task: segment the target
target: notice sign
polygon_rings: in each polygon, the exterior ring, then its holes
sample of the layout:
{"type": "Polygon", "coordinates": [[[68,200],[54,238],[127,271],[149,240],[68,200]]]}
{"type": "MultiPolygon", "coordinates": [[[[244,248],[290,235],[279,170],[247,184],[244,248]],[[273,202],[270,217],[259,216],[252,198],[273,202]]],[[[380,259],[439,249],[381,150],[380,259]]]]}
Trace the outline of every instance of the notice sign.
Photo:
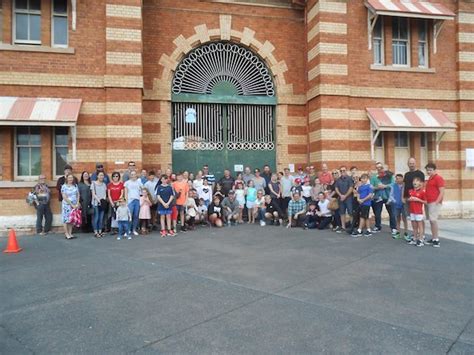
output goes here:
{"type": "Polygon", "coordinates": [[[234,171],[237,172],[243,172],[243,164],[238,164],[234,165],[234,171]]]}
{"type": "Polygon", "coordinates": [[[187,108],[185,112],[185,121],[186,123],[190,123],[195,124],[196,122],[196,110],[193,108],[187,108]]]}
{"type": "Polygon", "coordinates": [[[288,167],[291,173],[294,173],[295,171],[295,165],[293,164],[289,164],[288,167]]]}

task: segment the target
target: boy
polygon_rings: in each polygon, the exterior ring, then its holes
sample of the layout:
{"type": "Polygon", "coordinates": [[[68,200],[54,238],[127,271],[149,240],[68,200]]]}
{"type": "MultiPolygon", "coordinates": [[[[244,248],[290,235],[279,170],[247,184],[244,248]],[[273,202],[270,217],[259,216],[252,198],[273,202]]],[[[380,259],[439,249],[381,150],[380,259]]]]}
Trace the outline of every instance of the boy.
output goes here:
{"type": "Polygon", "coordinates": [[[183,179],[183,173],[179,172],[177,176],[177,181],[173,182],[172,187],[176,194],[175,198],[176,200],[176,208],[179,215],[180,220],[181,224],[181,231],[186,233],[185,218],[185,206],[188,198],[189,188],[188,182],[183,179]]]}
{"type": "Polygon", "coordinates": [[[415,245],[418,247],[423,247],[424,245],[422,232],[424,229],[424,222],[423,205],[427,203],[426,201],[425,192],[422,188],[422,183],[420,178],[416,177],[413,180],[413,185],[414,189],[409,190],[409,195],[408,202],[409,200],[410,219],[412,223],[413,233],[413,239],[407,244],[411,245],[415,245]]]}
{"type": "Polygon", "coordinates": [[[317,228],[317,220],[318,218],[317,213],[318,211],[316,202],[312,201],[308,204],[308,209],[305,215],[304,226],[305,231],[307,229],[313,229],[317,228]]]}
{"type": "Polygon", "coordinates": [[[126,233],[129,229],[129,222],[131,219],[131,214],[130,210],[127,205],[127,203],[125,199],[120,199],[119,202],[119,206],[116,210],[116,218],[118,226],[118,233],[117,240],[121,240],[122,236],[128,239],[133,239],[126,233]]]}
{"type": "Polygon", "coordinates": [[[173,189],[169,184],[169,179],[167,175],[162,175],[161,180],[161,185],[157,186],[158,214],[159,212],[160,218],[161,231],[160,233],[161,237],[172,236],[176,236],[176,234],[172,228],[171,222],[171,218],[172,208],[171,204],[174,198],[174,193],[173,189]],[[168,234],[166,231],[166,225],[168,228],[168,234]],[[166,219],[166,224],[164,223],[166,219]]]}
{"type": "Polygon", "coordinates": [[[404,178],[402,174],[397,174],[395,178],[395,182],[392,184],[391,189],[389,200],[392,209],[392,213],[393,217],[396,221],[397,226],[397,230],[392,234],[392,238],[396,239],[400,239],[400,234],[401,220],[403,220],[405,239],[408,235],[407,230],[407,218],[403,202],[404,181],[403,183],[404,178]]]}
{"type": "Polygon", "coordinates": [[[360,208],[360,213],[359,226],[357,230],[352,233],[352,237],[358,237],[363,235],[367,237],[372,235],[369,224],[369,216],[370,208],[372,204],[373,192],[373,188],[369,181],[369,177],[368,174],[362,174],[360,178],[360,185],[358,189],[358,201],[360,208]],[[367,228],[364,234],[362,234],[363,228],[367,228]]]}

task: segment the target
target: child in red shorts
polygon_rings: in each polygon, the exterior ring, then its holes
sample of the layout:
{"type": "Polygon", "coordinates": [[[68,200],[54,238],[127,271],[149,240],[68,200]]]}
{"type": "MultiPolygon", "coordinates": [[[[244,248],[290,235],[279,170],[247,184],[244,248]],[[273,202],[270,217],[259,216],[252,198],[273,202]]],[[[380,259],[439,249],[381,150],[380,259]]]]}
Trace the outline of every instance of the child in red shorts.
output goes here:
{"type": "Polygon", "coordinates": [[[414,189],[409,190],[409,197],[408,199],[409,203],[410,219],[412,224],[414,237],[408,244],[413,245],[420,247],[424,246],[424,238],[423,234],[424,228],[424,219],[423,206],[426,202],[425,192],[422,188],[422,182],[420,178],[414,177],[413,183],[414,189]]]}

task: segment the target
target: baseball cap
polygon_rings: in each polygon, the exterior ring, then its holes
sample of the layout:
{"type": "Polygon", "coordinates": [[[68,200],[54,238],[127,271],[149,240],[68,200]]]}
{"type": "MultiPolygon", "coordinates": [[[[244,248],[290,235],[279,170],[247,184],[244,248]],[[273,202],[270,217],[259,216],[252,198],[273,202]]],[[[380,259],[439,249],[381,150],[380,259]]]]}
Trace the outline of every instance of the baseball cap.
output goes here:
{"type": "Polygon", "coordinates": [[[301,179],[300,178],[296,178],[295,181],[296,183],[300,184],[301,183],[301,179]]]}

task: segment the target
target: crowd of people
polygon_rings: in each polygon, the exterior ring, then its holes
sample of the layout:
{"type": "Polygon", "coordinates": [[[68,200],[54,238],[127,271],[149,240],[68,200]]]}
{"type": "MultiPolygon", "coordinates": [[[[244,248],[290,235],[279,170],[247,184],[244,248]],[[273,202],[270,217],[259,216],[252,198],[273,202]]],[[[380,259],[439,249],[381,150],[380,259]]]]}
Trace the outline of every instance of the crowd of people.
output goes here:
{"type": "MultiPolygon", "coordinates": [[[[394,174],[381,162],[376,163],[374,172],[361,172],[354,166],[350,167],[342,166],[331,171],[325,163],[318,172],[313,166],[304,168],[300,165],[294,174],[286,167],[282,172],[274,173],[267,164],[262,169],[245,167],[244,171],[232,176],[230,170],[226,170],[220,179],[210,172],[207,165],[197,172],[148,171],[144,170],[138,172],[135,162],[131,161],[125,173],[113,172],[109,178],[102,164],[97,164],[95,172],[82,171],[79,181],[73,174],[71,166],[65,165],[64,176],[58,179],[56,187],[61,205],[61,214],[66,239],[75,239],[74,226],[87,233],[93,232],[96,238],[102,238],[105,233],[111,233],[119,240],[123,238],[130,239],[141,234],[146,237],[153,229],[159,230],[161,237],[175,237],[177,233],[195,229],[200,225],[215,227],[233,226],[244,223],[310,229],[331,229],[338,233],[347,233],[355,238],[364,236],[368,237],[382,230],[382,214],[384,206],[388,214],[390,230],[394,239],[404,238],[410,245],[423,246],[427,243],[439,248],[438,216],[444,193],[444,179],[437,173],[435,164],[430,163],[425,166],[428,177],[425,182],[425,174],[417,168],[415,159],[411,157],[408,161],[408,171],[404,174],[394,174]],[[432,238],[425,241],[424,234],[425,213],[431,225],[432,238]],[[411,222],[411,231],[408,225],[408,218],[411,222]]],[[[42,174],[30,195],[37,210],[37,233],[44,235],[50,231],[52,218],[50,205],[51,193],[42,174]]]]}

